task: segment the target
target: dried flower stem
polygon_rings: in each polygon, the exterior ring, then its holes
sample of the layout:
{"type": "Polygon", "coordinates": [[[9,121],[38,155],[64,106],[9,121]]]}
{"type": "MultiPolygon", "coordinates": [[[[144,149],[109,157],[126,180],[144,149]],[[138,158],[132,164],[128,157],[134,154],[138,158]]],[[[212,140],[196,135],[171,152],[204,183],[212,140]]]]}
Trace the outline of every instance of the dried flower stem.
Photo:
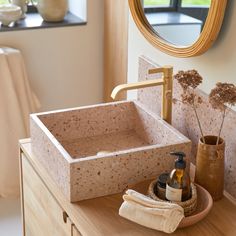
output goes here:
{"type": "Polygon", "coordinates": [[[225,107],[223,112],[223,116],[220,128],[219,133],[217,138],[217,142],[216,145],[220,144],[219,143],[220,137],[224,122],[226,115],[226,109],[228,108],[225,107]]]}
{"type": "MultiPolygon", "coordinates": [[[[197,109],[195,103],[192,103],[191,107],[193,108],[195,114],[198,124],[201,134],[203,141],[204,145],[206,143],[205,140],[205,139],[202,129],[199,117],[197,111],[197,109]]],[[[175,98],[175,100],[174,98],[175,102],[179,102],[184,104],[183,101],[180,100],[175,98]]]]}
{"type": "Polygon", "coordinates": [[[205,139],[202,129],[199,117],[197,111],[195,104],[192,105],[192,106],[196,116],[199,127],[203,141],[204,145],[206,143],[205,140],[205,139]]]}

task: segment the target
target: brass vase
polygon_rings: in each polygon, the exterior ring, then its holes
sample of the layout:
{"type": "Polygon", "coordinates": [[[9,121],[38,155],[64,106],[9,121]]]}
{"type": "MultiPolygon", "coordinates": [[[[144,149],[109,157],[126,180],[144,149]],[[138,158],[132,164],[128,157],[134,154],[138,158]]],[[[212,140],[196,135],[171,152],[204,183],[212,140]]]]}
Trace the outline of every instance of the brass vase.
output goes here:
{"type": "Polygon", "coordinates": [[[197,154],[196,163],[196,167],[195,182],[204,187],[211,195],[214,201],[219,200],[223,197],[224,183],[224,166],[225,146],[225,142],[221,137],[217,146],[217,136],[205,136],[205,144],[202,138],[199,140],[197,154]]]}

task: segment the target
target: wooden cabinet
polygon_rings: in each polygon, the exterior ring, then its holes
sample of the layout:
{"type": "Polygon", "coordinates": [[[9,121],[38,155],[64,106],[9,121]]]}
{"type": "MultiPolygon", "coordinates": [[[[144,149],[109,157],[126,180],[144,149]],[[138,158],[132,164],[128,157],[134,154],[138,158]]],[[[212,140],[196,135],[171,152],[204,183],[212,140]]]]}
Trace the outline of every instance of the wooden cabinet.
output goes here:
{"type": "MultiPolygon", "coordinates": [[[[49,175],[44,167],[40,163],[38,158],[32,153],[30,140],[21,140],[21,153],[20,157],[21,173],[21,189],[22,209],[24,236],[67,236],[71,235],[76,236],[108,236],[112,235],[129,236],[133,235],[138,236],[164,236],[164,233],[146,228],[120,217],[118,213],[119,208],[123,201],[122,197],[122,193],[74,203],[69,202],[49,175]]],[[[178,230],[171,235],[176,236],[188,236],[209,235],[220,236],[224,235],[229,236],[236,236],[236,206],[231,203],[225,196],[221,201],[214,202],[214,206],[210,213],[204,220],[193,226],[178,230]]]]}
{"type": "Polygon", "coordinates": [[[67,214],[59,204],[50,191],[46,186],[46,185],[37,173],[24,154],[22,152],[21,157],[21,167],[22,189],[22,197],[24,232],[24,236],[68,236],[72,235],[75,236],[82,236],[71,221],[67,214]]]}

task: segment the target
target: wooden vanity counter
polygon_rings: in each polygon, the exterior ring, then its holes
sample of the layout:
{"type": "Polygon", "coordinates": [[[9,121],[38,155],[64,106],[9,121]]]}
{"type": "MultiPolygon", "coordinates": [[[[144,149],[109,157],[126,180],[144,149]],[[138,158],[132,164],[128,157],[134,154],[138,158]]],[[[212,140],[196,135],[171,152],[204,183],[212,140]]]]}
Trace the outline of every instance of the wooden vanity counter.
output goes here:
{"type": "MultiPolygon", "coordinates": [[[[56,235],[93,236],[114,236],[118,235],[125,236],[159,236],[167,234],[149,229],[129,221],[123,218],[118,215],[118,210],[122,202],[122,194],[118,194],[75,203],[70,203],[59,190],[51,178],[32,153],[30,139],[26,139],[20,141],[20,147],[21,187],[23,228],[24,235],[31,236],[45,235],[52,236],[56,235]],[[30,192],[30,187],[26,187],[31,184],[33,191],[30,192]],[[40,212],[47,215],[40,217],[40,212]],[[43,200],[49,198],[50,201],[43,202],[43,200]],[[53,206],[59,207],[54,211],[53,206]],[[38,202],[34,202],[34,199],[39,199],[38,202]],[[49,220],[42,219],[48,217],[49,220]],[[55,226],[57,230],[55,235],[55,226]],[[45,197],[46,191],[48,196],[45,197]]],[[[179,229],[171,235],[182,236],[235,236],[236,234],[236,206],[230,201],[225,196],[222,200],[215,202],[213,208],[208,216],[204,220],[193,226],[183,229],[179,229]]]]}

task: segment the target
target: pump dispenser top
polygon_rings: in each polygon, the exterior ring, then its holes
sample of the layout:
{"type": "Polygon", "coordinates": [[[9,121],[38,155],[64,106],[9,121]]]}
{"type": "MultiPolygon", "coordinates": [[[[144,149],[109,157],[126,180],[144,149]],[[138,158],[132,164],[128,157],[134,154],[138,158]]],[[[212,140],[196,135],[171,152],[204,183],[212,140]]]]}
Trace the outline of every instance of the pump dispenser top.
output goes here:
{"type": "Polygon", "coordinates": [[[172,152],[169,154],[177,157],[177,159],[175,161],[175,168],[180,169],[185,169],[186,167],[186,161],[184,159],[186,156],[184,152],[172,152]]]}

